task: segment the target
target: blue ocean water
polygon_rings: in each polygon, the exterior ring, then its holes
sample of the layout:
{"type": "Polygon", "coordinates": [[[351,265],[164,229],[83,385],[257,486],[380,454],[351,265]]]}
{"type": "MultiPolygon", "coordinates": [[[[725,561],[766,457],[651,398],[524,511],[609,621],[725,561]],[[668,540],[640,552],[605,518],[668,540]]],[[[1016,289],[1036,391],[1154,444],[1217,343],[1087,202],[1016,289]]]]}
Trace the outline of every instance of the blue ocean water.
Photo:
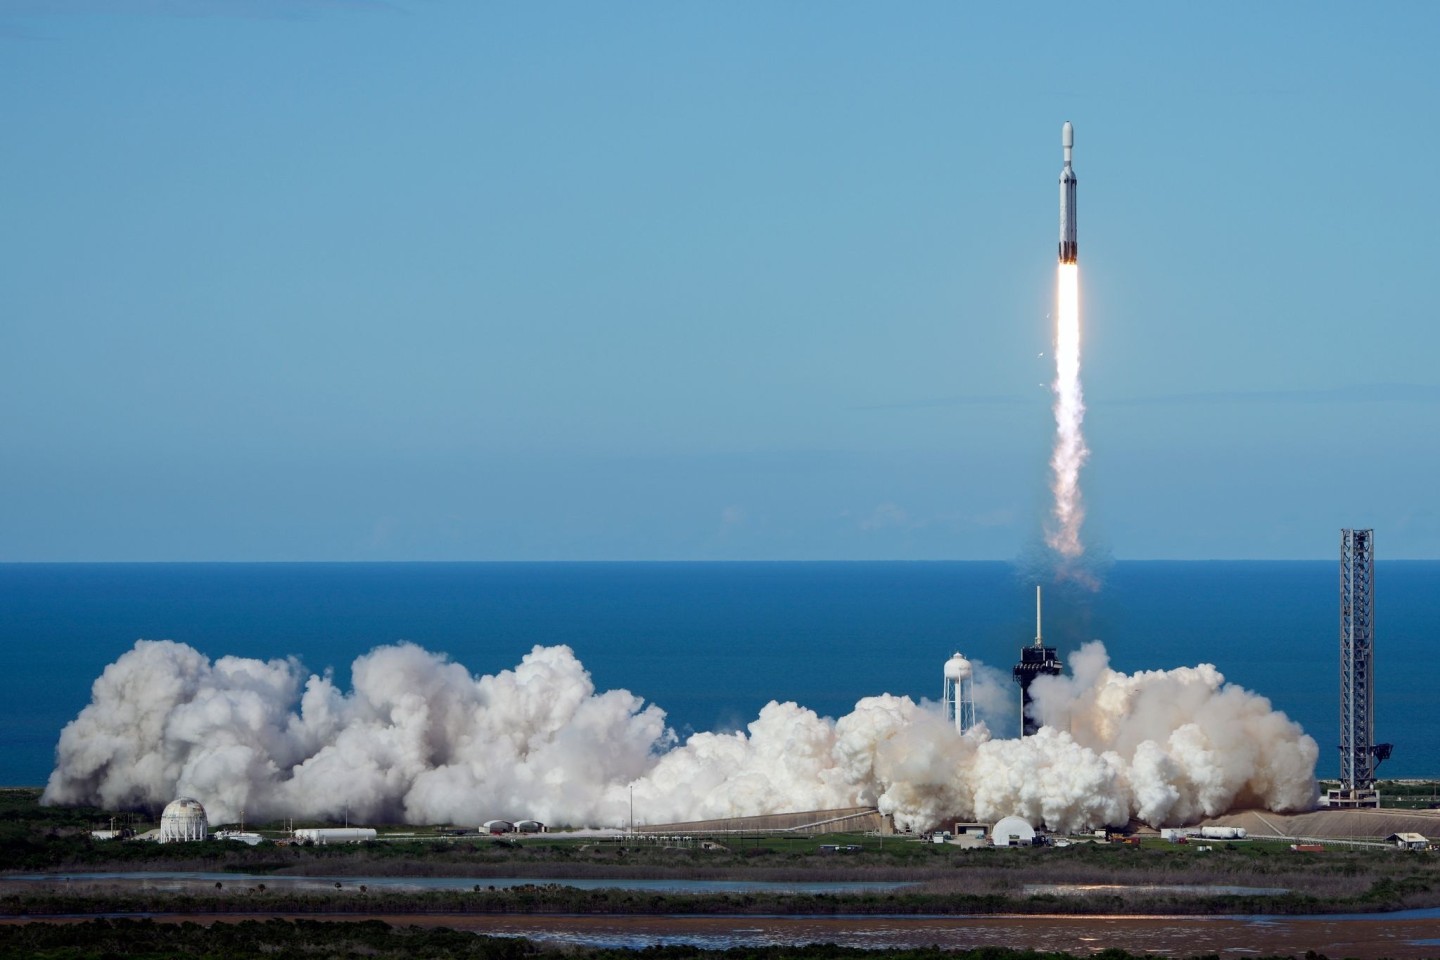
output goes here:
{"type": "MultiPolygon", "coordinates": [[[[380,644],[406,640],[446,653],[478,675],[512,667],[536,644],[569,644],[589,668],[598,689],[625,688],[664,708],[677,732],[741,728],[771,699],[792,700],[830,717],[845,714],[860,697],[885,692],[938,699],[942,665],[953,650],[1006,671],[1033,636],[1033,583],[1005,562],[853,563],[0,564],[0,784],[41,784],[49,775],[59,730],[88,702],[92,680],[139,638],[183,641],[211,656],[298,657],[313,671],[332,668],[345,686],[352,659],[380,644]]],[[[1090,638],[1104,641],[1115,667],[1126,672],[1214,662],[1230,681],[1265,694],[1321,743],[1320,775],[1333,776],[1338,768],[1338,572],[1334,562],[1215,562],[1116,562],[1098,593],[1047,587],[1045,638],[1065,656],[1090,638]]],[[[1440,613],[1440,561],[1389,561],[1377,565],[1376,734],[1397,747],[1382,776],[1440,777],[1440,712],[1433,710],[1435,679],[1427,648],[1440,613]]]]}

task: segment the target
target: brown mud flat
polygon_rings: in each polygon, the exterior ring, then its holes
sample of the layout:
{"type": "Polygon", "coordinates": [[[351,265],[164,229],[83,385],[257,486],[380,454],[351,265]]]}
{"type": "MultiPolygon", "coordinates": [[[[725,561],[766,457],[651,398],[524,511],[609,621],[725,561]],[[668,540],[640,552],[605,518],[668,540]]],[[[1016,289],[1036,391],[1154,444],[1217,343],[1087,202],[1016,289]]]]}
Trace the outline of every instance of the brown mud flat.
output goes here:
{"type": "MultiPolygon", "coordinates": [[[[1131,953],[1184,958],[1211,955],[1232,959],[1250,956],[1304,956],[1309,950],[1334,958],[1414,960],[1440,957],[1440,919],[1387,918],[1383,913],[1366,920],[1168,916],[1005,916],[935,918],[873,917],[743,917],[569,916],[424,914],[299,914],[203,915],[145,914],[157,922],[193,922],[205,925],[268,917],[336,921],[378,919],[394,926],[444,927],[486,935],[524,937],[550,945],[644,946],[662,942],[686,942],[717,950],[732,946],[829,943],[880,950],[934,946],[956,950],[1001,947],[1086,955],[1115,947],[1131,953]]],[[[39,922],[83,922],[94,917],[3,917],[0,924],[39,922]]]]}

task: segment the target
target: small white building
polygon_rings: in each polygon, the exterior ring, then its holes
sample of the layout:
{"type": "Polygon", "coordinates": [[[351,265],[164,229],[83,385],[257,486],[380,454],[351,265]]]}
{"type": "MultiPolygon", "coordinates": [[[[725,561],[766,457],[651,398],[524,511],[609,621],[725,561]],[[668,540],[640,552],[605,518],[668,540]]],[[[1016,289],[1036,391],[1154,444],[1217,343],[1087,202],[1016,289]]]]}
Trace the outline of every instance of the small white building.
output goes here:
{"type": "Polygon", "coordinates": [[[965,848],[977,848],[985,846],[990,842],[990,828],[987,824],[976,822],[955,822],[951,830],[946,832],[947,836],[945,842],[965,848]]]}
{"type": "Polygon", "coordinates": [[[240,842],[254,847],[265,841],[264,837],[257,833],[238,830],[220,830],[213,834],[214,839],[219,840],[240,842]]]}
{"type": "Polygon", "coordinates": [[[543,822],[532,819],[527,819],[514,822],[514,829],[520,833],[541,833],[547,831],[547,827],[543,822]]]}
{"type": "Polygon", "coordinates": [[[516,829],[516,824],[510,821],[501,819],[487,821],[481,825],[480,831],[483,833],[494,834],[501,834],[514,832],[516,829]]]}
{"type": "Polygon", "coordinates": [[[162,843],[177,842],[200,841],[207,839],[208,833],[208,819],[203,806],[199,801],[188,797],[180,797],[168,804],[162,813],[158,841],[162,843]]]}
{"type": "Polygon", "coordinates": [[[1399,848],[1405,850],[1426,850],[1430,846],[1428,839],[1419,833],[1410,832],[1395,833],[1386,838],[1388,842],[1392,842],[1399,848]]]}
{"type": "Polygon", "coordinates": [[[1015,816],[1009,816],[1002,819],[995,824],[991,832],[991,839],[993,846],[998,847],[1029,846],[1033,844],[1037,832],[1025,819],[1015,816]]]}

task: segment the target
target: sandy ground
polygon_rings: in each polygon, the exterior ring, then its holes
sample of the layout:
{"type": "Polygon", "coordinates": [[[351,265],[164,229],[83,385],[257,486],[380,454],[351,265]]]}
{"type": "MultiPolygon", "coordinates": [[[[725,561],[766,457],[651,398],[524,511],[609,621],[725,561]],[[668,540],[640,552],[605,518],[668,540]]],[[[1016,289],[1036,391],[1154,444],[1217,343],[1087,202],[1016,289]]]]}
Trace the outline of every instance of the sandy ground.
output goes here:
{"type": "MultiPolygon", "coordinates": [[[[549,943],[639,947],[652,944],[682,942],[718,948],[747,944],[787,944],[825,942],[868,948],[929,946],[956,949],[996,946],[1087,954],[1114,947],[1138,954],[1184,957],[1212,954],[1227,957],[1282,955],[1302,956],[1309,949],[1333,958],[1350,957],[1368,960],[1440,957],[1440,919],[1342,919],[1147,917],[1020,917],[929,918],[484,916],[480,915],[380,915],[365,915],[398,926],[441,926],[483,934],[522,936],[549,943]]],[[[150,915],[159,921],[230,922],[256,917],[200,915],[150,915]]],[[[360,916],[313,916],[309,919],[347,920],[360,916]]],[[[0,923],[31,922],[13,917],[0,919],[0,923]]]]}

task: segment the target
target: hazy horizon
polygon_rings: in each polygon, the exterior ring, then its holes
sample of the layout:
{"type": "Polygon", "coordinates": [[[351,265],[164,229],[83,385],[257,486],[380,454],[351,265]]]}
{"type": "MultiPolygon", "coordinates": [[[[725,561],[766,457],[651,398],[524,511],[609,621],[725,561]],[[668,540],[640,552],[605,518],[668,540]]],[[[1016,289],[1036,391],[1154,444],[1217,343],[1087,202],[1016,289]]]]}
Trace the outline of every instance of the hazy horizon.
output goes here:
{"type": "Polygon", "coordinates": [[[0,83],[7,105],[4,327],[0,337],[0,561],[1013,560],[1030,552],[1048,512],[1060,124],[1074,122],[1086,441],[1084,543],[1102,559],[1332,559],[1341,526],[1374,527],[1380,559],[1440,557],[1432,478],[1440,471],[1440,336],[1429,282],[1440,200],[1428,186],[1440,144],[1432,38],[1440,32],[1440,6],[1244,5],[977,6],[949,4],[497,5],[405,0],[0,0],[0,83]]]}

